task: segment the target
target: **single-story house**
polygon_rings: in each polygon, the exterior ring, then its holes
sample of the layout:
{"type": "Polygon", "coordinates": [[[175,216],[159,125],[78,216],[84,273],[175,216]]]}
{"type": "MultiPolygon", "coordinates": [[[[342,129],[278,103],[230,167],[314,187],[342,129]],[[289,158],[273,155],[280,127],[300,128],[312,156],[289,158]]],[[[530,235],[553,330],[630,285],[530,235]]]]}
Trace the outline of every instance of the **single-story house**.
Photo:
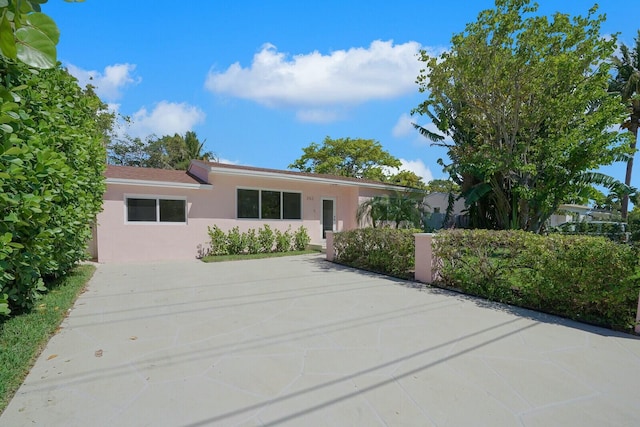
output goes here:
{"type": "Polygon", "coordinates": [[[216,225],[226,232],[237,225],[242,232],[269,224],[272,229],[296,231],[302,225],[308,230],[312,244],[320,245],[324,243],[326,230],[339,231],[357,228],[356,212],[359,204],[371,197],[391,193],[405,188],[374,181],[345,177],[242,166],[193,160],[187,171],[168,170],[108,165],[106,171],[106,188],[103,210],[98,216],[93,239],[88,248],[92,256],[100,262],[150,261],[154,260],[193,259],[208,245],[207,227],[216,225]]]}

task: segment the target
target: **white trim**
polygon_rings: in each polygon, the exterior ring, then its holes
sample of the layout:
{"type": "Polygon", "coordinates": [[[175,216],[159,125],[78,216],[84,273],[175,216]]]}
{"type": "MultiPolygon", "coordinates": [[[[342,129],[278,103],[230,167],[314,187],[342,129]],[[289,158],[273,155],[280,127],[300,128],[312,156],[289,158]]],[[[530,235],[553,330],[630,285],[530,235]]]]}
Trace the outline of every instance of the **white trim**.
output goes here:
{"type": "Polygon", "coordinates": [[[235,219],[240,221],[249,220],[279,221],[302,221],[304,217],[304,205],[303,192],[295,190],[284,190],[272,188],[261,188],[240,186],[236,186],[235,197],[235,219]],[[238,217],[238,190],[243,190],[258,191],[258,218],[242,218],[238,217]],[[280,218],[262,218],[262,191],[279,192],[280,194],[280,218]],[[284,214],[283,193],[300,194],[300,218],[296,219],[290,218],[283,218],[284,214]]]}
{"type": "Polygon", "coordinates": [[[390,190],[399,190],[405,187],[403,187],[382,183],[362,182],[346,180],[338,178],[330,178],[318,176],[291,174],[273,171],[264,171],[248,169],[234,169],[231,167],[218,167],[196,160],[192,160],[192,163],[195,163],[204,168],[208,168],[209,172],[218,173],[224,175],[234,175],[263,178],[273,178],[294,181],[315,182],[313,183],[335,184],[345,186],[371,188],[390,190]]]}
{"type": "Polygon", "coordinates": [[[107,178],[106,181],[107,184],[132,185],[135,186],[145,186],[165,188],[178,188],[201,189],[212,189],[214,185],[208,184],[186,183],[173,182],[159,181],[139,180],[135,179],[115,178],[107,178]]]}
{"type": "Polygon", "coordinates": [[[183,226],[188,225],[188,201],[186,196],[169,196],[165,195],[143,194],[125,193],[123,196],[124,222],[125,225],[163,225],[161,226],[174,225],[183,226]],[[143,199],[156,200],[156,221],[128,221],[128,206],[127,199],[131,199],[143,199]],[[184,201],[184,211],[185,220],[184,222],[170,221],[160,221],[160,205],[159,200],[180,200],[184,201]]]}

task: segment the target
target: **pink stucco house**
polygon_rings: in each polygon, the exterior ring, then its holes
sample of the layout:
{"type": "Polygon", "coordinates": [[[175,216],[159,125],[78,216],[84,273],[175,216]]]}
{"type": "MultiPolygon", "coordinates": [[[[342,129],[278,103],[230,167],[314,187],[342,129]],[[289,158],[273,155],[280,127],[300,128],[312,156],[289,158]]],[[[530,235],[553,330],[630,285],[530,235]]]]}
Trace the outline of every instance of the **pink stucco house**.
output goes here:
{"type": "Polygon", "coordinates": [[[106,188],[103,210],[98,216],[93,240],[89,248],[92,255],[100,262],[115,262],[181,259],[195,259],[199,246],[206,247],[208,239],[207,227],[215,225],[226,231],[237,225],[242,231],[268,224],[274,229],[286,230],[290,226],[293,231],[302,225],[307,228],[312,244],[324,244],[326,231],[340,231],[358,227],[355,214],[359,203],[373,196],[398,191],[404,188],[373,181],[326,175],[232,165],[194,160],[187,171],[180,171],[108,165],[106,172],[106,188]]]}

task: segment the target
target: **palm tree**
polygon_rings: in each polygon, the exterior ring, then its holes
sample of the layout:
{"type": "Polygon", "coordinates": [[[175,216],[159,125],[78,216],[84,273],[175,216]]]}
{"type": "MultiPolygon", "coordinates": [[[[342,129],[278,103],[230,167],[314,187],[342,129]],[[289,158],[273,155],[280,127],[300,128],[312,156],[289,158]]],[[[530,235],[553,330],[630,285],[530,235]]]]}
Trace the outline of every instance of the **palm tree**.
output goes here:
{"type": "MultiPolygon", "coordinates": [[[[630,186],[633,167],[633,157],[635,153],[637,139],[638,127],[640,120],[640,29],[635,40],[635,47],[631,50],[623,43],[620,48],[620,57],[613,57],[613,62],[616,72],[616,76],[610,83],[610,91],[620,93],[623,101],[628,105],[630,111],[629,116],[622,125],[622,128],[627,129],[633,135],[630,147],[633,152],[627,161],[627,165],[625,177],[625,185],[630,186]]],[[[623,196],[621,206],[621,215],[623,220],[626,220],[628,211],[629,195],[627,194],[623,196]]]]}
{"type": "Polygon", "coordinates": [[[359,223],[370,220],[373,227],[375,228],[386,223],[393,223],[395,228],[406,227],[421,228],[423,199],[424,195],[422,192],[398,192],[392,195],[375,196],[363,203],[359,206],[356,215],[359,223]]]}

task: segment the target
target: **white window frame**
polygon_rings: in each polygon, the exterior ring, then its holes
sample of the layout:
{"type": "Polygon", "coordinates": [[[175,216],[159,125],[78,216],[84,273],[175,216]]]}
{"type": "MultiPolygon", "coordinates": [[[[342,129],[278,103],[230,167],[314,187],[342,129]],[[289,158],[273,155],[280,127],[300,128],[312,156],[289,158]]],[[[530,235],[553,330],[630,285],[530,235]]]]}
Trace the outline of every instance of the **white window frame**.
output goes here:
{"type": "Polygon", "coordinates": [[[130,225],[142,225],[183,226],[188,224],[188,202],[186,196],[150,195],[152,194],[132,194],[128,193],[124,195],[123,205],[124,215],[124,223],[130,225]],[[128,199],[147,199],[156,201],[156,221],[129,221],[128,216],[128,199]],[[183,222],[178,222],[160,221],[160,200],[175,200],[184,201],[184,205],[185,213],[184,211],[185,221],[183,222]]]}
{"type": "Polygon", "coordinates": [[[295,190],[287,190],[267,188],[243,187],[236,187],[235,196],[235,216],[236,220],[245,221],[243,220],[253,221],[257,220],[268,221],[285,221],[292,222],[296,221],[301,222],[304,217],[304,205],[303,192],[295,190]],[[238,190],[245,190],[258,191],[258,218],[240,218],[238,215],[238,190]],[[266,219],[262,218],[262,191],[280,192],[280,219],[266,219]],[[283,219],[284,208],[283,199],[283,193],[300,194],[300,219],[283,219]]]}

